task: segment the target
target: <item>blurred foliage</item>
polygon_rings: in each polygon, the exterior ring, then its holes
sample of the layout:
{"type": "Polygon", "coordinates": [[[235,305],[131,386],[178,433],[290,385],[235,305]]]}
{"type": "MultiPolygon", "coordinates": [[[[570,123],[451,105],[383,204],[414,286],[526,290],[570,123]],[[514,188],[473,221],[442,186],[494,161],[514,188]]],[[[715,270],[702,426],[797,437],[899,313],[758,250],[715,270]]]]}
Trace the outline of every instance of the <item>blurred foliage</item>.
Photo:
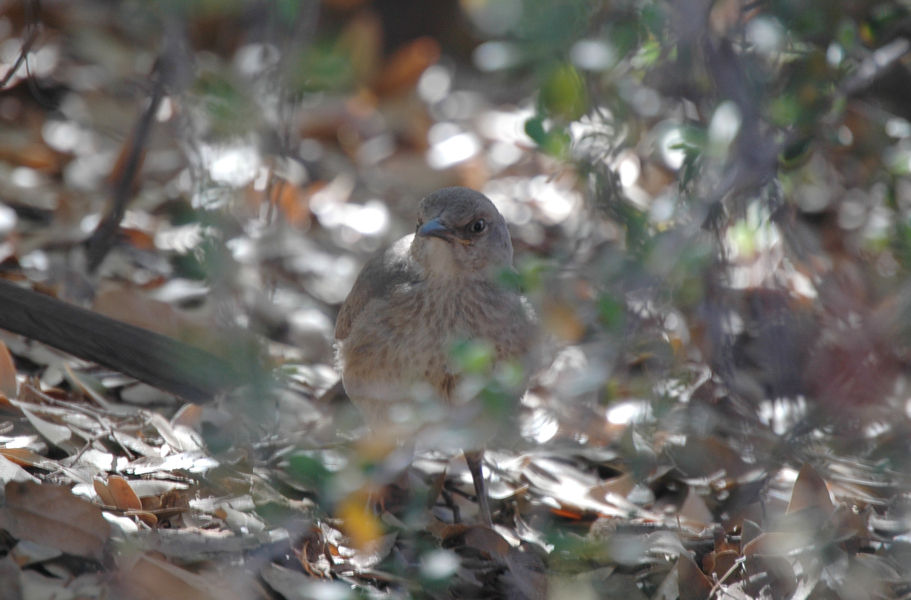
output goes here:
{"type": "MultiPolygon", "coordinates": [[[[233,505],[197,502],[195,520],[164,514],[160,524],[184,530],[221,526],[248,536],[253,514],[267,530],[286,527],[286,568],[307,581],[327,578],[429,597],[532,597],[542,577],[565,597],[609,590],[613,596],[667,598],[738,585],[740,597],[791,597],[798,579],[811,597],[868,598],[859,580],[881,597],[907,597],[906,538],[911,333],[911,8],[901,0],[673,0],[440,0],[112,2],[0,2],[0,186],[0,266],[3,276],[261,367],[267,375],[217,409],[179,411],[174,399],[8,339],[18,372],[40,382],[32,399],[68,432],[92,430],[83,449],[64,438],[34,443],[54,430],[10,404],[18,441],[37,456],[8,453],[45,481],[69,483],[70,463],[46,475],[40,459],[78,462],[86,481],[116,473],[145,477],[144,464],[123,466],[112,427],[59,416],[49,398],[83,399],[83,387],[127,403],[137,447],[156,457],[207,450],[234,470],[209,480],[187,467],[162,468],[163,476],[191,483],[197,498],[232,497],[233,505]],[[526,294],[549,338],[521,407],[511,401],[525,381],[524,364],[495,365],[491,347],[467,339],[453,345],[452,368],[470,380],[486,420],[504,426],[490,449],[500,533],[462,524],[471,492],[448,452],[463,439],[429,401],[413,411],[434,426],[407,483],[400,478],[412,458],[387,431],[370,436],[351,409],[322,396],[334,384],[333,321],[361,266],[377,249],[414,230],[414,209],[421,196],[446,185],[467,185],[487,193],[508,220],[516,249],[515,269],[500,278],[526,294]],[[84,253],[122,199],[123,218],[96,270],[84,253]],[[206,449],[136,407],[163,412],[208,443],[206,449]]],[[[285,571],[263,569],[261,578],[293,597],[303,587],[280,588],[285,571]]],[[[0,450],[21,450],[3,437],[0,450]]]]}

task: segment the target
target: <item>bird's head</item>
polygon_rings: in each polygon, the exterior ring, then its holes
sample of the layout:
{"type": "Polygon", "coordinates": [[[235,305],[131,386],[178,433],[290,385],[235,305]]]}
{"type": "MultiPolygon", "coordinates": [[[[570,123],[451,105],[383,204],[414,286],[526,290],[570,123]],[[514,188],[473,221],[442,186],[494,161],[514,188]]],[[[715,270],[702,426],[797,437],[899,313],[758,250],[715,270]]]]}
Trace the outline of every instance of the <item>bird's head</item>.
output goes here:
{"type": "Polygon", "coordinates": [[[424,198],[419,205],[417,229],[412,244],[412,254],[430,276],[446,278],[457,277],[491,277],[512,266],[513,249],[505,220],[490,200],[479,192],[464,187],[449,187],[437,191],[424,198]]]}

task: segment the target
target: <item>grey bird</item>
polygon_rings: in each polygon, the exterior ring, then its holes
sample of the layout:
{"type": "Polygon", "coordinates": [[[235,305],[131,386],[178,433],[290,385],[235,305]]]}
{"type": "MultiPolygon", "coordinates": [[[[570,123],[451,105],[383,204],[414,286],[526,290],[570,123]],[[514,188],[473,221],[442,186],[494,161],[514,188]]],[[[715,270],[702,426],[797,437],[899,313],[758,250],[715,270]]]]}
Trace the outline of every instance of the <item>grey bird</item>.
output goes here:
{"type": "MultiPolygon", "coordinates": [[[[477,380],[462,372],[453,357],[453,348],[460,343],[476,344],[488,350],[493,373],[499,366],[519,366],[520,375],[512,380],[516,397],[524,393],[537,336],[535,317],[520,293],[501,284],[503,271],[512,270],[513,248],[505,220],[487,196],[467,188],[451,187],[432,192],[419,203],[416,233],[401,239],[366,263],[340,311],[336,325],[337,363],[345,390],[375,432],[391,432],[399,438],[411,438],[428,425],[418,414],[428,406],[440,406],[451,424],[463,424],[484,413],[479,410],[477,380]]],[[[481,518],[489,526],[492,522],[482,471],[484,433],[479,435],[466,448],[465,455],[478,497],[481,518]]],[[[491,436],[497,424],[473,421],[472,428],[486,427],[491,436]]]]}

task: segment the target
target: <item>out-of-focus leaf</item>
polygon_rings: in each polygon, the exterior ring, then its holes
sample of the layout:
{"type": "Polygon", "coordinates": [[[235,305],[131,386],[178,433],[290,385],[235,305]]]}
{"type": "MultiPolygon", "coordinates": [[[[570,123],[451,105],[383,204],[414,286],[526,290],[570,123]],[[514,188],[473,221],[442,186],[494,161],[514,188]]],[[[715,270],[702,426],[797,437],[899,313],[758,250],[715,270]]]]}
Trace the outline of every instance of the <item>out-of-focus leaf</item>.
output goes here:
{"type": "Polygon", "coordinates": [[[761,591],[768,586],[774,598],[790,598],[797,588],[797,580],[793,568],[787,558],[780,556],[763,556],[754,554],[747,557],[744,563],[745,578],[743,590],[757,598],[761,591]]]}
{"type": "Polygon", "coordinates": [[[441,49],[439,44],[434,38],[424,37],[416,40],[399,49],[389,59],[374,83],[374,89],[379,96],[401,94],[412,89],[424,71],[439,60],[441,49]]]}
{"type": "Polygon", "coordinates": [[[693,560],[688,554],[685,553],[680,555],[676,566],[678,574],[678,587],[680,600],[708,600],[713,584],[702,572],[693,560]]]}
{"type": "Polygon", "coordinates": [[[270,562],[260,570],[260,575],[269,586],[288,600],[311,600],[313,596],[311,590],[319,581],[301,572],[292,570],[270,562]]]}
{"type": "Polygon", "coordinates": [[[316,490],[320,490],[324,486],[326,481],[331,475],[322,462],[307,454],[301,453],[295,453],[289,457],[288,461],[287,474],[297,482],[316,490]]]}
{"type": "Polygon", "coordinates": [[[694,436],[688,436],[683,446],[668,446],[666,451],[675,464],[684,474],[688,478],[702,478],[711,476],[724,475],[728,477],[737,477],[752,469],[751,465],[744,463],[740,453],[720,439],[713,437],[702,438],[694,436]]]}
{"type": "Polygon", "coordinates": [[[39,433],[47,439],[52,444],[60,448],[69,452],[74,452],[78,450],[73,440],[73,431],[68,427],[51,422],[37,416],[30,410],[24,407],[20,407],[26,417],[39,433]]]}
{"type": "Polygon", "coordinates": [[[45,457],[25,448],[0,448],[0,454],[9,461],[24,467],[51,468],[55,468],[54,463],[45,457]]]}
{"type": "Polygon", "coordinates": [[[18,391],[16,375],[18,375],[12,357],[5,343],[0,340],[0,392],[6,397],[16,399],[18,391]]]}
{"type": "Polygon", "coordinates": [[[679,512],[680,516],[706,527],[713,523],[714,519],[704,500],[697,494],[693,488],[690,488],[685,501],[679,512]]]}
{"type": "Polygon", "coordinates": [[[0,588],[0,600],[23,600],[24,597],[20,579],[22,572],[18,565],[14,561],[12,556],[8,555],[0,559],[0,580],[3,584],[0,588]]]}
{"type": "Polygon", "coordinates": [[[263,531],[265,527],[264,522],[254,515],[245,513],[226,506],[221,506],[212,513],[214,515],[225,521],[229,528],[237,533],[253,533],[263,531]]]}
{"type": "Polygon", "coordinates": [[[588,98],[583,78],[577,70],[571,65],[563,64],[554,69],[547,78],[540,91],[540,102],[545,111],[549,114],[567,121],[573,121],[582,116],[588,108],[588,98]]]}
{"type": "Polygon", "coordinates": [[[23,469],[16,463],[8,459],[4,455],[0,454],[0,481],[4,484],[15,481],[19,482],[30,481],[38,481],[23,469]]]}
{"type": "Polygon", "coordinates": [[[741,541],[740,550],[741,554],[745,554],[745,549],[750,542],[762,535],[762,531],[756,523],[748,520],[744,520],[741,529],[741,541]]]}
{"type": "Polygon", "coordinates": [[[67,553],[94,558],[101,558],[102,551],[110,533],[110,524],[102,517],[100,508],[75,496],[65,487],[31,482],[14,482],[5,484],[5,504],[0,510],[0,525],[15,537],[60,549],[67,553]]]}
{"type": "Polygon", "coordinates": [[[191,572],[148,555],[140,555],[126,560],[117,579],[123,591],[133,597],[140,597],[152,600],[239,600],[245,597],[243,590],[233,589],[224,578],[212,573],[199,574],[191,572]]]}
{"type": "Polygon", "coordinates": [[[350,557],[349,562],[357,568],[362,570],[372,568],[386,558],[389,554],[398,538],[398,532],[392,532],[381,537],[368,544],[363,549],[358,549],[354,556],[350,557]]]}
{"type": "Polygon", "coordinates": [[[679,597],[678,569],[676,565],[674,567],[667,575],[658,587],[657,591],[652,595],[652,600],[674,600],[679,597]]]}
{"type": "Polygon", "coordinates": [[[801,468],[796,479],[787,511],[790,514],[812,507],[820,509],[824,514],[829,515],[834,511],[834,505],[829,491],[825,481],[809,463],[805,463],[801,468]]]}
{"type": "MultiPolygon", "coordinates": [[[[543,600],[548,597],[548,579],[544,564],[540,557],[533,552],[523,552],[518,548],[510,546],[504,559],[517,588],[530,600],[543,600]]],[[[634,582],[631,589],[636,589],[634,582]]],[[[626,596],[631,599],[635,596],[626,596]]]]}
{"type": "Polygon", "coordinates": [[[707,555],[704,560],[704,570],[715,579],[720,580],[736,565],[740,554],[732,549],[720,552],[713,552],[707,555]]]}
{"type": "Polygon", "coordinates": [[[62,552],[58,549],[25,540],[20,540],[10,554],[20,566],[51,560],[61,556],[62,552]]]}
{"type": "Polygon", "coordinates": [[[337,512],[343,523],[346,532],[355,548],[362,550],[369,548],[384,536],[382,524],[368,507],[366,494],[354,493],[340,503],[337,512]]]}
{"type": "Polygon", "coordinates": [[[785,532],[764,533],[755,538],[744,546],[742,552],[743,556],[750,556],[754,554],[766,556],[773,555],[786,555],[794,550],[808,546],[815,540],[816,531],[797,530],[785,532]]]}

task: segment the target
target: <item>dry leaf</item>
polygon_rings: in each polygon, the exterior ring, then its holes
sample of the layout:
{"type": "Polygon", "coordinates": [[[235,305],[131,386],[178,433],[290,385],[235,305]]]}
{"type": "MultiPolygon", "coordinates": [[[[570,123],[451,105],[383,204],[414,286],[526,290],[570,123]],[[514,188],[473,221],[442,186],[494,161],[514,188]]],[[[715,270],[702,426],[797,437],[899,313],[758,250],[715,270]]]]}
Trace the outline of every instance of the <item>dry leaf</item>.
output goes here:
{"type": "Polygon", "coordinates": [[[9,460],[0,453],[0,479],[4,484],[13,481],[17,481],[21,482],[26,481],[36,481],[31,475],[14,462],[9,460]]]}
{"type": "Polygon", "coordinates": [[[797,582],[794,570],[787,558],[780,556],[765,556],[753,555],[746,557],[744,564],[744,591],[752,597],[760,597],[762,589],[768,587],[772,598],[790,598],[797,588],[797,582]]]}
{"type": "Polygon", "coordinates": [[[139,498],[124,478],[116,475],[112,475],[108,478],[107,487],[115,507],[124,510],[142,510],[143,506],[139,498]]]}
{"type": "Polygon", "coordinates": [[[374,91],[380,96],[388,96],[400,94],[409,91],[418,81],[424,71],[439,60],[440,54],[440,45],[435,39],[428,37],[421,37],[397,50],[388,60],[373,85],[374,91]]]}
{"type": "Polygon", "coordinates": [[[72,440],[73,434],[71,429],[63,425],[56,424],[41,418],[36,415],[31,411],[23,406],[19,406],[34,428],[46,439],[54,445],[68,452],[77,452],[76,444],[72,440]]]}
{"type": "Polygon", "coordinates": [[[741,554],[745,554],[745,549],[748,544],[759,537],[763,532],[761,528],[753,521],[745,520],[744,519],[741,530],[741,539],[740,550],[741,554]]]}
{"type": "Polygon", "coordinates": [[[742,556],[762,555],[766,556],[775,555],[786,555],[795,550],[813,543],[816,532],[812,530],[794,530],[796,531],[763,533],[743,546],[742,556]]]}
{"type": "Polygon", "coordinates": [[[687,553],[682,553],[677,562],[679,594],[680,600],[707,600],[713,587],[712,581],[707,578],[693,560],[687,553]]]}
{"type": "Polygon", "coordinates": [[[211,574],[196,574],[161,560],[142,554],[122,569],[119,580],[126,597],[143,598],[149,600],[239,600],[242,596],[225,584],[223,579],[211,574]]]}
{"type": "Polygon", "coordinates": [[[307,600],[313,597],[308,592],[310,587],[319,581],[300,572],[291,570],[273,563],[269,563],[261,569],[260,574],[264,581],[274,590],[289,600],[307,600]]]}
{"type": "Polygon", "coordinates": [[[715,521],[704,500],[698,495],[692,487],[688,491],[686,500],[681,508],[678,515],[683,518],[703,526],[709,526],[715,521]]]}
{"type": "Polygon", "coordinates": [[[134,516],[151,528],[154,528],[158,523],[158,517],[154,513],[142,510],[129,510],[124,513],[125,516],[134,516]]]}
{"type": "Polygon", "coordinates": [[[512,548],[508,542],[499,534],[495,531],[485,526],[479,525],[467,527],[464,534],[464,541],[465,545],[479,550],[490,557],[498,560],[505,561],[508,554],[512,548]]]}
{"type": "Polygon", "coordinates": [[[67,553],[99,559],[110,533],[110,526],[97,506],[75,496],[66,487],[30,482],[10,482],[5,485],[6,504],[0,511],[0,525],[14,537],[57,548],[67,553]]]}
{"type": "Polygon", "coordinates": [[[821,509],[826,515],[830,515],[834,510],[834,504],[825,481],[809,463],[805,463],[801,468],[796,479],[786,514],[791,514],[807,508],[814,507],[821,509]]]}
{"type": "MultiPolygon", "coordinates": [[[[739,557],[739,553],[732,550],[727,550],[719,552],[713,552],[706,555],[703,562],[705,571],[713,575],[716,579],[721,580],[734,565],[739,557]]],[[[729,583],[733,580],[728,580],[729,583]]]]}
{"type": "Polygon", "coordinates": [[[17,378],[16,380],[17,371],[11,355],[5,343],[0,340],[0,393],[9,398],[17,399],[17,378]]]}
{"type": "Polygon", "coordinates": [[[11,462],[24,467],[38,467],[36,468],[54,469],[53,462],[49,459],[25,448],[0,448],[0,454],[11,462]],[[50,463],[50,467],[46,466],[50,463]]]}
{"type": "Polygon", "coordinates": [[[105,483],[99,479],[93,479],[93,486],[94,490],[99,497],[103,505],[111,507],[116,507],[116,501],[105,483]]]}
{"type": "Polygon", "coordinates": [[[548,587],[544,564],[540,557],[532,552],[524,552],[516,548],[510,547],[506,555],[506,563],[514,579],[515,584],[529,600],[544,600],[547,596],[548,587]]]}
{"type": "Polygon", "coordinates": [[[0,581],[3,585],[0,585],[0,600],[22,600],[23,596],[20,579],[22,572],[11,556],[8,555],[0,560],[0,581]]]}

